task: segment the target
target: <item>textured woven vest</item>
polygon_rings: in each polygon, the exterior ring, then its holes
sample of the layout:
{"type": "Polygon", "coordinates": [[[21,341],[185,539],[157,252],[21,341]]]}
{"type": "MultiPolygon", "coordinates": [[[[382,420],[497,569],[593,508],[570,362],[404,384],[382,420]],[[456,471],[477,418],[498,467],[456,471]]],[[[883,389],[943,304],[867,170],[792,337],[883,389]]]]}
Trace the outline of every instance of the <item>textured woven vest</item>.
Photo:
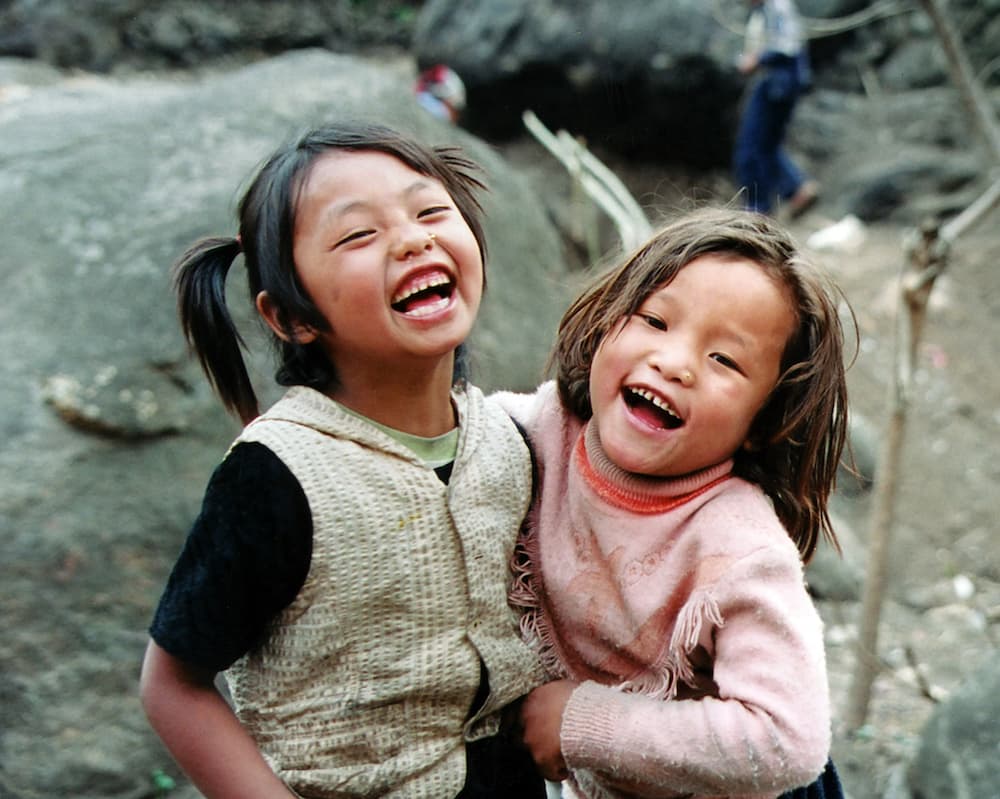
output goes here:
{"type": "Polygon", "coordinates": [[[395,796],[443,798],[457,795],[465,776],[464,738],[495,732],[500,708],[542,681],[538,660],[519,639],[516,617],[506,603],[509,558],[531,494],[531,467],[526,445],[509,418],[472,387],[452,394],[460,418],[460,439],[451,481],[447,486],[406,448],[313,390],[297,387],[245,430],[239,440],[265,443],[290,469],[305,490],[313,518],[313,552],[307,580],[293,603],[277,618],[265,643],[234,664],[227,674],[237,712],[276,772],[303,797],[395,796]],[[485,705],[469,720],[469,709],[480,681],[480,658],[488,670],[491,691],[485,705]]]}

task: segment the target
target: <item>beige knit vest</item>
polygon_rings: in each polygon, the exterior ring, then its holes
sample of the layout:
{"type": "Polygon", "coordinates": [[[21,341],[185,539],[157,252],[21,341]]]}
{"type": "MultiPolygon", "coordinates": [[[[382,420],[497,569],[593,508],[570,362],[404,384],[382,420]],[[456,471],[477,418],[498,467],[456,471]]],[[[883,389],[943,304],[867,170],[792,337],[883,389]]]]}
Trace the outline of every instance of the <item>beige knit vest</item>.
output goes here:
{"type": "Polygon", "coordinates": [[[543,680],[536,657],[520,642],[516,617],[506,603],[509,558],[531,494],[530,460],[523,440],[505,413],[485,403],[479,390],[472,387],[452,394],[460,419],[459,447],[450,483],[445,485],[405,447],[311,389],[293,388],[272,409],[247,427],[239,440],[265,443],[290,469],[305,491],[313,518],[313,550],[309,573],[301,592],[277,620],[265,642],[226,672],[238,714],[277,773],[302,797],[454,797],[462,787],[465,772],[464,735],[475,737],[496,731],[499,709],[543,680]],[[480,657],[488,669],[491,693],[484,707],[467,723],[469,709],[480,680],[480,657]]]}

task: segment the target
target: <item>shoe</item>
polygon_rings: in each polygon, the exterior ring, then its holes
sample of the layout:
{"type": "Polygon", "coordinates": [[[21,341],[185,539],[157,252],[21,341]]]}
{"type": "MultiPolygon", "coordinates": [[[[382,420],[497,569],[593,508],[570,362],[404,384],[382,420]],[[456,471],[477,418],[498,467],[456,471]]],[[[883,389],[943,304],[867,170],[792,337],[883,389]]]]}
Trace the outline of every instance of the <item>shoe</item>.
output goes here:
{"type": "Polygon", "coordinates": [[[799,217],[815,204],[819,197],[819,186],[817,182],[813,180],[808,180],[803,182],[789,200],[788,205],[789,215],[793,220],[799,217]]]}

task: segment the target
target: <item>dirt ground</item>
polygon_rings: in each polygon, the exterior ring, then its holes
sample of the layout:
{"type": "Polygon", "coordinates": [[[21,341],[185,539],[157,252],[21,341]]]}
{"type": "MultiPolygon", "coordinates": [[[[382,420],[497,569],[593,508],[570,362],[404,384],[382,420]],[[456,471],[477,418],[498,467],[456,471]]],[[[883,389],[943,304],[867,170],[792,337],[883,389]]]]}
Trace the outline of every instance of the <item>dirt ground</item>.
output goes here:
{"type": "MultiPolygon", "coordinates": [[[[946,271],[934,284],[917,352],[905,422],[900,468],[890,527],[888,594],[882,605],[878,641],[880,671],[871,690],[865,724],[851,729],[846,721],[855,667],[859,601],[818,601],[826,626],[828,665],[835,720],[833,755],[851,799],[907,799],[906,766],[917,755],[920,732],[935,707],[997,649],[1000,622],[1000,549],[994,543],[994,527],[1000,515],[1000,505],[994,489],[1000,475],[1000,368],[1000,233],[1000,210],[995,210],[952,246],[946,271]]],[[[840,221],[825,214],[823,200],[799,220],[785,220],[799,242],[837,281],[854,312],[859,347],[849,374],[851,410],[864,425],[857,439],[859,460],[876,464],[876,476],[882,476],[882,444],[895,405],[891,391],[900,347],[895,331],[899,319],[900,275],[907,262],[903,245],[912,228],[888,223],[866,227],[863,241],[853,249],[823,250],[806,245],[812,235],[840,221]]],[[[694,178],[658,168],[608,162],[643,206],[655,216],[705,200],[727,201],[733,191],[725,176],[694,178]]],[[[874,489],[840,498],[835,511],[847,527],[843,532],[844,557],[863,575],[868,556],[874,489]]],[[[532,177],[541,191],[567,193],[569,184],[557,163],[530,139],[505,146],[505,155],[532,177]]],[[[607,224],[602,239],[614,243],[614,231],[607,224]]]]}
{"type": "MultiPolygon", "coordinates": [[[[1000,503],[994,490],[1000,470],[995,457],[1000,450],[1000,369],[1000,276],[996,269],[1000,240],[996,230],[1000,211],[995,211],[973,231],[955,243],[945,274],[934,283],[925,326],[918,345],[892,520],[889,556],[889,600],[884,604],[879,641],[883,669],[874,686],[866,726],[855,732],[845,729],[844,718],[855,661],[856,603],[827,603],[821,606],[828,625],[828,655],[834,702],[839,716],[834,752],[855,799],[894,796],[902,777],[900,766],[916,755],[917,734],[936,705],[996,649],[1000,604],[1000,560],[994,534],[1000,503]],[[960,631],[968,623],[978,634],[964,638],[960,631]]],[[[839,282],[855,311],[861,350],[849,374],[852,408],[870,423],[876,454],[882,445],[894,403],[891,390],[899,349],[894,331],[899,318],[899,276],[906,263],[901,241],[910,231],[892,225],[871,228],[864,244],[853,254],[822,254],[818,256],[839,282]]],[[[863,547],[870,537],[872,494],[851,506],[850,520],[863,547]]],[[[794,226],[803,237],[823,222],[821,209],[794,226]]]]}

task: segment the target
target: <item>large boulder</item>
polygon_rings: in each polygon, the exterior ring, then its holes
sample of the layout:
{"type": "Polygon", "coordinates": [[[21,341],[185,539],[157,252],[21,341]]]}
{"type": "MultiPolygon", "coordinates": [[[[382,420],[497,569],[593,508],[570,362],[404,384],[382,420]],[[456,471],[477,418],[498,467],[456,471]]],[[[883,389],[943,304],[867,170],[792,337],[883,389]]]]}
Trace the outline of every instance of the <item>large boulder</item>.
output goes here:
{"type": "Polygon", "coordinates": [[[737,35],[714,19],[712,6],[698,0],[676,0],[670,3],[540,2],[521,0],[500,4],[447,0],[428,0],[418,17],[413,40],[413,51],[421,64],[446,62],[461,75],[469,91],[465,124],[491,138],[509,137],[521,132],[521,114],[526,108],[535,111],[550,128],[565,128],[615,152],[630,156],[705,165],[727,161],[741,83],[733,66],[739,47],[737,35]]]}
{"type": "MultiPolygon", "coordinates": [[[[739,104],[748,82],[734,69],[748,7],[743,0],[608,3],[604,0],[508,0],[502,4],[459,0],[304,0],[284,5],[255,0],[238,3],[200,3],[193,0],[91,0],[13,1],[0,4],[0,54],[27,56],[62,66],[108,71],[124,68],[200,67],[310,46],[340,51],[412,52],[420,65],[448,62],[466,82],[468,105],[462,123],[478,136],[494,142],[523,135],[522,112],[530,108],[550,127],[582,136],[600,157],[727,174],[739,104]]],[[[809,39],[816,90],[801,102],[790,131],[789,150],[824,185],[819,209],[831,214],[853,213],[867,222],[890,218],[910,224],[928,215],[948,215],[984,186],[985,176],[966,188],[955,185],[968,171],[962,162],[936,171],[930,162],[914,173],[892,167],[886,175],[859,163],[892,156],[899,141],[958,151],[978,150],[977,133],[957,99],[935,29],[920,4],[871,3],[867,0],[797,0],[809,39]],[[847,173],[851,174],[850,196],[841,197],[847,173]]],[[[946,9],[960,35],[974,71],[988,91],[1000,85],[994,57],[1000,48],[1000,0],[950,0],[946,9]]]]}
{"type": "Polygon", "coordinates": [[[916,224],[929,217],[944,219],[962,210],[989,185],[990,175],[983,169],[984,147],[976,129],[970,126],[956,91],[948,86],[869,97],[821,88],[811,93],[799,104],[789,135],[789,148],[800,154],[823,183],[824,212],[835,219],[851,213],[866,223],[891,220],[905,224],[916,224]]]}
{"type": "Polygon", "coordinates": [[[419,0],[368,0],[362,4],[351,0],[296,0],[292,3],[276,3],[269,0],[242,0],[237,3],[207,3],[196,0],[161,0],[153,4],[145,0],[11,0],[0,3],[0,54],[34,58],[56,65],[103,72],[125,65],[152,67],[189,67],[203,63],[311,47],[323,47],[336,52],[356,52],[361,48],[376,46],[406,47],[419,0]]]}
{"type": "Polygon", "coordinates": [[[997,770],[998,741],[997,720],[1000,709],[1000,664],[992,662],[984,666],[943,703],[937,707],[922,732],[919,750],[909,769],[908,781],[913,799],[964,799],[968,797],[1000,796],[1000,775],[997,770]]]}
{"type": "MultiPolygon", "coordinates": [[[[169,286],[169,265],[190,241],[202,234],[235,232],[234,205],[250,172],[281,140],[310,123],[345,116],[375,117],[432,142],[460,144],[484,167],[492,190],[486,198],[489,286],[472,346],[477,383],[527,388],[536,384],[564,302],[560,244],[544,210],[519,175],[487,145],[423,112],[411,95],[412,68],[381,66],[320,51],[302,51],[214,77],[120,81],[85,77],[55,82],[48,69],[34,81],[21,64],[0,68],[0,272],[3,276],[0,323],[0,582],[3,586],[4,645],[0,651],[0,794],[7,799],[50,796],[102,799],[158,795],[150,775],[158,770],[178,776],[144,720],[135,692],[149,615],[200,500],[208,475],[238,428],[210,394],[206,381],[185,351],[169,286]]],[[[252,365],[264,398],[275,395],[266,349],[252,365]]],[[[238,263],[229,297],[234,309],[250,307],[238,263]]],[[[245,329],[253,346],[261,341],[244,313],[245,329]]]]}

